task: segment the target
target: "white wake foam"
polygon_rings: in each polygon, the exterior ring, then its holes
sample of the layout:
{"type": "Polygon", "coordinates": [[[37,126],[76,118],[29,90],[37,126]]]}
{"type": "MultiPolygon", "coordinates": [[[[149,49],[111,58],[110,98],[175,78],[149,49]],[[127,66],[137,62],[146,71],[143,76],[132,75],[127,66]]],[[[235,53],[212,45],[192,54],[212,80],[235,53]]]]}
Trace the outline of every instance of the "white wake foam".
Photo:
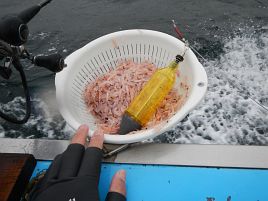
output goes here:
{"type": "Polygon", "coordinates": [[[224,53],[218,59],[210,61],[204,63],[208,76],[209,86],[205,99],[187,118],[177,125],[173,132],[169,132],[155,140],[160,141],[164,141],[172,143],[225,144],[268,144],[268,112],[253,101],[258,101],[268,108],[268,32],[261,33],[256,37],[256,33],[248,34],[244,34],[224,41],[224,53]]]}
{"type": "MultiPolygon", "coordinates": [[[[268,33],[266,29],[262,33],[246,32],[249,34],[242,34],[224,41],[224,53],[219,58],[202,63],[207,70],[209,84],[207,93],[204,101],[181,122],[177,126],[174,130],[168,132],[155,139],[157,141],[173,143],[223,144],[257,144],[268,145],[268,112],[256,104],[254,100],[268,107],[268,33]]],[[[28,121],[25,125],[15,126],[0,119],[0,137],[40,138],[61,139],[65,139],[69,138],[73,131],[69,128],[56,110],[54,93],[52,93],[53,98],[49,96],[46,93],[33,99],[33,113],[28,121]]],[[[19,108],[24,102],[22,98],[18,97],[7,105],[6,110],[19,108]]],[[[46,38],[46,33],[39,36],[46,38]]]]}
{"type": "MultiPolygon", "coordinates": [[[[31,100],[32,104],[32,113],[27,123],[21,125],[17,125],[11,124],[1,119],[0,133],[0,137],[5,137],[26,138],[38,138],[61,139],[68,139],[71,133],[71,128],[69,128],[61,117],[57,112],[52,111],[52,108],[43,100],[39,98],[34,98],[31,100]]],[[[23,117],[24,113],[23,105],[25,102],[24,98],[20,97],[16,97],[11,101],[1,107],[1,111],[6,111],[7,114],[15,114],[19,118],[23,117]]]]}

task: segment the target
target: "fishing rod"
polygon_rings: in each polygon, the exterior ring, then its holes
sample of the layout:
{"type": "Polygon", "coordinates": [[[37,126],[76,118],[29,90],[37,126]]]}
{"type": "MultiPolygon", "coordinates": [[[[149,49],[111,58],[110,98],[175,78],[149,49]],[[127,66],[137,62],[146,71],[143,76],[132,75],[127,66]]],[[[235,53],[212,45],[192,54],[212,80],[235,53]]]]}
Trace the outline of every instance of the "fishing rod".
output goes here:
{"type": "MultiPolygon", "coordinates": [[[[185,38],[183,34],[179,29],[175,21],[176,20],[172,20],[172,24],[175,32],[176,32],[177,36],[177,38],[181,40],[186,44],[200,57],[206,62],[208,62],[208,60],[203,57],[195,48],[191,46],[187,40],[185,38]]],[[[248,98],[252,101],[258,106],[263,109],[267,112],[268,112],[268,108],[266,107],[258,101],[253,98],[249,95],[248,94],[248,98]]],[[[240,89],[240,87],[238,87],[235,83],[230,81],[227,76],[226,73],[222,72],[222,73],[227,80],[230,84],[232,86],[237,89],[239,93],[243,94],[243,90],[240,89]]]]}
{"type": "Polygon", "coordinates": [[[190,47],[194,52],[204,60],[206,59],[194,48],[194,47],[189,44],[189,43],[184,37],[182,33],[179,29],[175,22],[175,20],[172,20],[174,31],[177,33],[177,37],[190,47]]]}
{"type": "Polygon", "coordinates": [[[36,66],[44,67],[51,71],[56,73],[61,71],[65,66],[63,57],[59,54],[54,54],[43,56],[32,56],[27,50],[24,45],[27,42],[29,34],[29,29],[27,24],[37,15],[40,10],[53,0],[46,0],[38,4],[30,7],[24,10],[16,15],[8,15],[4,17],[0,20],[0,77],[8,81],[13,73],[12,68],[13,66],[19,73],[21,78],[22,84],[23,89],[26,102],[26,111],[24,117],[20,119],[0,111],[0,117],[10,122],[18,124],[22,124],[27,122],[31,114],[31,104],[30,95],[25,74],[20,59],[26,59],[36,66]]]}

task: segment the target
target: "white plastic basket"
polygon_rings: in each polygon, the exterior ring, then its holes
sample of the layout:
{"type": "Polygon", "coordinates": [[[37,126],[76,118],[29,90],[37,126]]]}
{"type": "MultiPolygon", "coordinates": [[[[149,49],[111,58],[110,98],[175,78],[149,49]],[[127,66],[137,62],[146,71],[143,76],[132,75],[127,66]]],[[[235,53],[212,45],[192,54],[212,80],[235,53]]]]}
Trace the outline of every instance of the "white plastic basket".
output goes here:
{"type": "MultiPolygon", "coordinates": [[[[81,124],[85,123],[89,125],[90,129],[90,136],[96,128],[94,117],[89,113],[84,101],[83,94],[86,86],[95,79],[112,69],[116,67],[118,61],[131,59],[135,62],[151,61],[158,67],[163,67],[172,61],[178,53],[182,53],[184,49],[184,44],[179,40],[167,34],[155,31],[138,29],[136,30],[128,30],[112,33],[101,37],[89,43],[85,46],[68,56],[65,60],[67,67],[61,72],[57,74],[55,79],[57,102],[62,116],[71,127],[76,130],[81,124]]],[[[185,103],[169,121],[150,129],[136,132],[138,133],[127,135],[113,135],[105,134],[104,138],[105,142],[117,144],[132,143],[152,138],[168,130],[180,121],[200,102],[206,93],[207,85],[207,75],[202,65],[201,65],[192,51],[188,50],[183,61],[180,65],[180,78],[187,79],[187,82],[190,87],[189,95],[185,103]]]]}

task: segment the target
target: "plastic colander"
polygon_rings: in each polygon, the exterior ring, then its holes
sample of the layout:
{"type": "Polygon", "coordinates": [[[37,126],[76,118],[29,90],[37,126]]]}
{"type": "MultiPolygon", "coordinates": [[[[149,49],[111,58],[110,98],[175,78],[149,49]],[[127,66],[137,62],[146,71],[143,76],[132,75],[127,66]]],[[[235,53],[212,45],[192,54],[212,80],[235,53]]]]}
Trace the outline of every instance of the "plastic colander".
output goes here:
{"type": "MultiPolygon", "coordinates": [[[[60,112],[68,124],[75,130],[82,124],[87,124],[90,128],[89,135],[91,135],[96,128],[95,120],[88,110],[83,97],[84,90],[89,83],[94,81],[98,77],[108,72],[116,67],[119,61],[126,60],[132,60],[139,63],[145,61],[153,62],[158,67],[164,67],[172,61],[178,53],[181,54],[184,50],[184,43],[174,37],[164,33],[155,31],[138,29],[136,30],[128,30],[112,33],[101,37],[91,42],[74,52],[65,59],[67,66],[63,71],[57,74],[55,80],[57,101],[60,112]]],[[[141,141],[155,137],[173,127],[187,115],[202,99],[206,93],[207,85],[207,76],[205,70],[196,57],[193,52],[189,49],[186,54],[182,63],[180,63],[180,75],[177,82],[184,80],[190,86],[188,97],[183,106],[167,121],[161,123],[149,129],[138,131],[134,134],[122,135],[113,135],[105,134],[104,139],[107,143],[119,144],[130,143],[141,141]]],[[[185,93],[183,90],[178,93],[185,93]]]]}

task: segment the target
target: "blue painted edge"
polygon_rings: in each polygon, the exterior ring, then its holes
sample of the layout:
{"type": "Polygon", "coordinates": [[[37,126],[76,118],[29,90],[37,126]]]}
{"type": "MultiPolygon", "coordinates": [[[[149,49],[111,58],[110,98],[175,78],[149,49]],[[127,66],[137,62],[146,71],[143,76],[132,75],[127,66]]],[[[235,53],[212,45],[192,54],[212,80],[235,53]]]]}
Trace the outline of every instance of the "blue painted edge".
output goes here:
{"type": "MultiPolygon", "coordinates": [[[[232,168],[191,167],[178,166],[151,165],[104,163],[102,165],[99,187],[100,191],[100,200],[104,201],[106,194],[108,191],[110,182],[115,172],[120,169],[125,169],[127,173],[127,201],[151,201],[176,201],[180,200],[195,201],[230,201],[234,200],[245,201],[268,201],[268,191],[266,190],[268,185],[268,169],[254,169],[232,168]]],[[[52,161],[38,161],[38,162],[32,176],[33,178],[38,173],[47,169],[52,161]]]]}

